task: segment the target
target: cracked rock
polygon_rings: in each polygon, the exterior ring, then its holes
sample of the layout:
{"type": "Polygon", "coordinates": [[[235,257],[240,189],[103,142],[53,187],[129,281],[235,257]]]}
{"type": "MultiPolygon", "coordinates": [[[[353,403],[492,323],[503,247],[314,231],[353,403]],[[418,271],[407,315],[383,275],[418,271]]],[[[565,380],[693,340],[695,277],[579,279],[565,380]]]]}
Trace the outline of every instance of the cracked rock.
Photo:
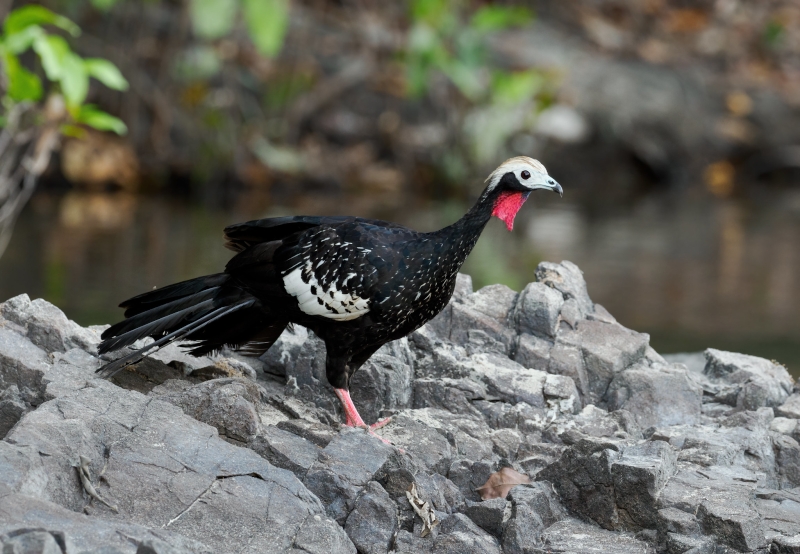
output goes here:
{"type": "Polygon", "coordinates": [[[305,486],[321,500],[328,514],[338,522],[344,524],[348,515],[353,509],[359,492],[374,478],[394,452],[393,448],[376,440],[361,429],[343,429],[339,436],[326,446],[320,454],[318,459],[307,472],[304,481],[305,486]]]}
{"type": "Polygon", "coordinates": [[[357,498],[353,511],[348,515],[345,527],[346,532],[360,553],[365,554],[386,554],[389,550],[393,538],[398,529],[397,507],[389,495],[378,482],[372,481],[367,484],[357,498]]]}

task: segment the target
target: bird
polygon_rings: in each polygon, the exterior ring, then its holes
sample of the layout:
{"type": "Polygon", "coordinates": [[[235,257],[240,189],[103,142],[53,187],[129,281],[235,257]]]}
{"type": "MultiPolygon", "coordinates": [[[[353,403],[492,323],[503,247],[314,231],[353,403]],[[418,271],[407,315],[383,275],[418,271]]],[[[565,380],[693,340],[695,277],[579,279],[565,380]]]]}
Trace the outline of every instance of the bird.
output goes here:
{"type": "Polygon", "coordinates": [[[289,325],[296,324],[308,328],[326,344],[326,378],[341,403],[346,426],[364,428],[372,435],[390,419],[366,425],[350,397],[349,384],[356,371],[384,344],[410,334],[436,316],[447,304],[453,294],[457,275],[491,217],[498,217],[511,232],[516,214],[533,190],[551,190],[563,196],[562,186],[550,177],[542,162],[522,155],[505,161],[486,178],[484,190],[472,208],[458,221],[435,232],[419,232],[394,223],[351,216],[292,216],[261,219],[227,226],[224,230],[225,246],[235,252],[222,273],[198,277],[140,294],[121,303],[125,319],[103,331],[97,354],[113,352],[148,336],[155,341],[98,369],[107,378],[171,342],[182,341],[191,355],[203,356],[228,347],[250,356],[265,354],[289,325]]]}

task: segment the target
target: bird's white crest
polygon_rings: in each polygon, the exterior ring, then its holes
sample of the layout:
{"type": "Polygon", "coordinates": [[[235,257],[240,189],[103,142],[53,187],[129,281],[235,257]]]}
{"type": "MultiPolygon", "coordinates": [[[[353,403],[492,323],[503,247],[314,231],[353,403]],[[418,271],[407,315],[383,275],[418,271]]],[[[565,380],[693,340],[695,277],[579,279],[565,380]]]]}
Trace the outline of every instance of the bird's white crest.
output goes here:
{"type": "Polygon", "coordinates": [[[485,182],[489,183],[486,190],[490,191],[495,188],[506,173],[513,172],[520,183],[525,185],[527,180],[522,177],[522,172],[527,171],[535,175],[544,176],[548,175],[547,171],[543,164],[537,160],[524,156],[518,156],[507,160],[495,169],[487,178],[485,182]]]}

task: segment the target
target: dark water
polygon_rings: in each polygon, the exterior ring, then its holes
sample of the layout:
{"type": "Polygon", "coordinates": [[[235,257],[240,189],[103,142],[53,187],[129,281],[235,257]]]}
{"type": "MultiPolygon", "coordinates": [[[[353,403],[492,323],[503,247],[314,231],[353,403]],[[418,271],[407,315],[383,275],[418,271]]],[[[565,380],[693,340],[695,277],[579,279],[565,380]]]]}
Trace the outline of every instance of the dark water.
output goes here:
{"type": "MultiPolygon", "coordinates": [[[[500,282],[518,290],[533,278],[534,269],[541,260],[571,260],[583,268],[592,298],[606,307],[625,326],[651,333],[653,346],[662,353],[700,350],[708,346],[760,355],[784,363],[797,376],[800,369],[800,190],[782,189],[754,198],[717,200],[654,193],[609,211],[598,211],[589,195],[533,195],[520,213],[512,234],[498,221],[491,222],[464,268],[478,286],[500,282]]],[[[356,193],[332,198],[309,195],[283,206],[272,206],[263,197],[243,196],[224,210],[159,195],[141,196],[71,192],[66,194],[37,193],[23,214],[7,251],[0,261],[0,300],[25,292],[32,297],[43,297],[61,307],[69,317],[84,325],[114,322],[121,316],[117,303],[135,294],[193,276],[220,271],[232,254],[222,247],[222,228],[229,223],[266,216],[295,213],[360,215],[394,220],[421,230],[432,230],[455,221],[468,206],[459,203],[403,205],[399,200],[367,203],[356,193]]]]}

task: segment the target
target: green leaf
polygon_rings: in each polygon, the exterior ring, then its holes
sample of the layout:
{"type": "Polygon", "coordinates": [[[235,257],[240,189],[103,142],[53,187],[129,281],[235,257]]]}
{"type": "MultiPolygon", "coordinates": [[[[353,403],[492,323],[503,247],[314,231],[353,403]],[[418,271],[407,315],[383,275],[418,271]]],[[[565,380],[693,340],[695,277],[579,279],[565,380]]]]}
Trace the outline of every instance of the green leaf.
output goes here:
{"type": "Polygon", "coordinates": [[[129,85],[127,81],[116,66],[108,60],[97,58],[88,58],[84,60],[84,66],[89,76],[95,78],[109,88],[116,90],[127,90],[129,85]]]}
{"type": "Polygon", "coordinates": [[[516,26],[523,26],[529,23],[532,19],[533,15],[527,8],[520,6],[509,7],[505,6],[487,5],[474,12],[470,26],[477,30],[486,32],[500,30],[516,26]]]}
{"type": "Polygon", "coordinates": [[[33,49],[39,56],[46,75],[51,81],[56,81],[60,80],[64,69],[64,60],[71,51],[66,41],[62,37],[55,35],[47,35],[43,33],[33,42],[33,49]]]}
{"type": "Polygon", "coordinates": [[[3,57],[5,72],[8,80],[7,95],[12,100],[18,102],[30,100],[35,101],[39,100],[42,96],[43,91],[40,79],[34,74],[23,67],[17,57],[11,53],[6,51],[3,57]]]}
{"type": "Polygon", "coordinates": [[[444,73],[446,74],[464,96],[473,101],[477,101],[484,91],[485,87],[480,68],[473,67],[458,60],[454,60],[443,69],[444,73]]]}
{"type": "Polygon", "coordinates": [[[83,60],[79,56],[72,52],[68,52],[63,59],[62,68],[60,79],[61,88],[69,108],[74,110],[83,103],[88,92],[89,82],[89,78],[83,60]]]}
{"type": "Polygon", "coordinates": [[[112,131],[120,135],[127,133],[127,128],[123,121],[99,109],[92,105],[85,105],[81,107],[75,122],[82,123],[101,131],[112,131]]]}
{"type": "Polygon", "coordinates": [[[492,93],[494,101],[499,103],[514,104],[530,99],[540,92],[545,83],[545,78],[541,73],[535,70],[528,70],[512,73],[508,73],[504,72],[495,74],[492,83],[492,93]]]}
{"type": "Polygon", "coordinates": [[[77,25],[67,18],[57,14],[42,6],[30,4],[13,10],[6,18],[4,24],[4,33],[8,36],[19,32],[32,25],[41,25],[50,24],[62,29],[75,36],[80,35],[80,29],[77,25]]]}
{"type": "Polygon", "coordinates": [[[243,0],[243,14],[252,41],[261,54],[270,57],[277,55],[280,51],[283,44],[289,21],[289,0],[243,0]]]}
{"type": "Polygon", "coordinates": [[[232,29],[238,9],[237,0],[191,0],[190,13],[194,33],[201,38],[212,40],[228,35],[232,29]]]}
{"type": "Polygon", "coordinates": [[[415,22],[423,22],[431,25],[437,27],[450,15],[451,9],[449,0],[414,0],[411,4],[411,15],[415,22]]]}
{"type": "Polygon", "coordinates": [[[39,25],[31,25],[20,31],[9,35],[5,39],[5,45],[8,50],[15,54],[20,54],[28,49],[37,38],[44,35],[44,31],[39,25]]]}
{"type": "Polygon", "coordinates": [[[113,8],[113,6],[117,4],[118,0],[91,0],[91,4],[97,9],[101,11],[106,12],[113,8]]]}

